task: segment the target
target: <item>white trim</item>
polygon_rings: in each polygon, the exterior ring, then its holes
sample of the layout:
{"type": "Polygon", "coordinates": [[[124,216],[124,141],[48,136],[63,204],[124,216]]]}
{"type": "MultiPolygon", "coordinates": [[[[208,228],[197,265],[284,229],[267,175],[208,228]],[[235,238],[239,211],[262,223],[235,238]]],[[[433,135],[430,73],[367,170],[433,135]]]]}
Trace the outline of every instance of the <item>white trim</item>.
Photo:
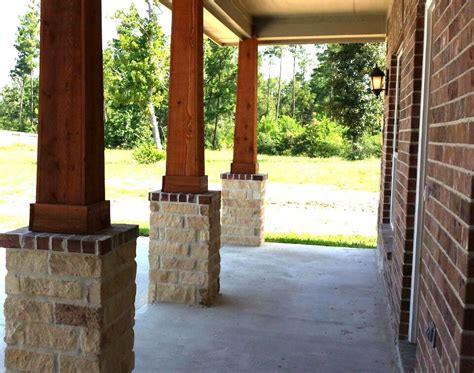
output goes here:
{"type": "Polygon", "coordinates": [[[398,158],[398,151],[396,151],[398,145],[397,134],[398,130],[399,112],[399,106],[401,78],[401,59],[403,54],[403,50],[401,47],[397,55],[396,73],[395,102],[394,115],[393,136],[392,147],[393,151],[392,158],[392,170],[391,185],[390,208],[390,224],[393,232],[395,226],[394,221],[394,208],[396,195],[395,191],[396,187],[396,177],[398,158]]]}
{"type": "Polygon", "coordinates": [[[417,329],[419,290],[419,277],[421,257],[421,251],[423,235],[423,222],[424,202],[428,192],[425,190],[426,180],[426,167],[427,153],[428,131],[428,121],[430,77],[431,54],[432,45],[431,41],[432,37],[432,12],[435,4],[435,0],[427,0],[425,11],[424,36],[424,46],[422,76],[422,87],[421,98],[420,121],[418,155],[415,218],[415,225],[413,251],[413,257],[411,287],[410,315],[409,324],[409,342],[416,343],[417,339],[417,329]]]}

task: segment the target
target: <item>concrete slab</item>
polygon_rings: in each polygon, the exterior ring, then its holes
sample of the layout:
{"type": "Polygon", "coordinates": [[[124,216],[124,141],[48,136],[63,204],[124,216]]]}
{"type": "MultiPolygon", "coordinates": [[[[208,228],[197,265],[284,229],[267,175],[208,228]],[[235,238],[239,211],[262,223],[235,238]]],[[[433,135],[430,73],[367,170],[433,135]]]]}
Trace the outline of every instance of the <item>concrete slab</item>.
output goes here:
{"type": "MultiPolygon", "coordinates": [[[[391,331],[382,283],[377,270],[375,251],[351,249],[278,244],[265,244],[262,248],[224,247],[222,253],[221,295],[216,305],[209,309],[176,305],[147,306],[148,270],[148,240],[140,237],[137,248],[137,296],[135,304],[137,311],[135,332],[136,372],[312,372],[397,372],[396,349],[391,331]]],[[[4,287],[5,255],[0,255],[0,286],[4,287]]],[[[3,307],[0,307],[0,334],[4,334],[3,307]]],[[[0,367],[3,367],[4,344],[0,342],[0,367]]],[[[4,301],[5,295],[0,291],[0,301],[4,301]]]]}
{"type": "Polygon", "coordinates": [[[208,309],[176,305],[144,306],[138,309],[136,320],[136,372],[143,372],[394,372],[398,372],[394,339],[391,333],[387,308],[381,280],[377,271],[375,251],[277,244],[267,244],[261,248],[227,247],[222,248],[222,262],[221,295],[216,305],[208,309]]]}

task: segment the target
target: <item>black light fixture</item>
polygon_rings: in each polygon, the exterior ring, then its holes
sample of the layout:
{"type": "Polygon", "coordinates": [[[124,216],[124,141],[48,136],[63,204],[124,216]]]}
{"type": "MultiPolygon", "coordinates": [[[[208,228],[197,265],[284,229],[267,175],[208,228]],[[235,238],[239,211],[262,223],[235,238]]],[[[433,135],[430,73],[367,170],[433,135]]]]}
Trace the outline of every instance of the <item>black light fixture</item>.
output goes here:
{"type": "Polygon", "coordinates": [[[374,94],[378,97],[379,97],[381,92],[385,90],[386,90],[385,77],[386,77],[383,71],[376,65],[375,67],[369,75],[371,84],[371,88],[374,94]]]}

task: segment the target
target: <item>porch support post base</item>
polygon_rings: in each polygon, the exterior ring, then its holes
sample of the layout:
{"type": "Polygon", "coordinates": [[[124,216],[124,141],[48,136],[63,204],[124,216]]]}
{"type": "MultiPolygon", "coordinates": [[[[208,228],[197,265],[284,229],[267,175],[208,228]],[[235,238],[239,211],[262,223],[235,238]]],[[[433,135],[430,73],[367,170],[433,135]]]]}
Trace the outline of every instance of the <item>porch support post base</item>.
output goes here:
{"type": "Polygon", "coordinates": [[[76,205],[44,204],[38,203],[30,204],[30,224],[29,228],[31,231],[76,234],[93,234],[110,226],[110,201],[103,201],[88,206],[76,205]]]}
{"type": "Polygon", "coordinates": [[[27,371],[36,372],[114,372],[131,372],[134,367],[134,335],[133,331],[135,312],[136,239],[138,235],[138,226],[114,225],[108,229],[92,236],[67,235],[31,232],[26,228],[0,235],[0,247],[6,248],[6,264],[8,271],[6,278],[5,326],[5,366],[7,372],[27,371]]]}
{"type": "Polygon", "coordinates": [[[160,303],[174,303],[210,306],[218,295],[220,288],[220,217],[221,193],[212,191],[200,194],[182,193],[168,193],[160,191],[150,193],[150,237],[149,260],[150,264],[149,283],[149,304],[160,303]]]}
{"type": "Polygon", "coordinates": [[[265,192],[268,175],[264,174],[239,174],[225,173],[221,175],[222,183],[222,244],[229,244],[251,246],[261,246],[264,241],[264,236],[265,192]]]}

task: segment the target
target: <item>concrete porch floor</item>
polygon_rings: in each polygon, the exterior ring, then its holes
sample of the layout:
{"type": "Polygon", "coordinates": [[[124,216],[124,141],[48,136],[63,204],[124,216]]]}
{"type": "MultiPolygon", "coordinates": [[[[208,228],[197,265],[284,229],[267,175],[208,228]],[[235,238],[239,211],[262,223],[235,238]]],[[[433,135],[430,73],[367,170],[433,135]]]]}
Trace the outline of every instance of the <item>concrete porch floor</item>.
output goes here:
{"type": "MultiPolygon", "coordinates": [[[[138,244],[138,262],[135,336],[136,372],[378,372],[398,372],[395,344],[390,327],[387,307],[380,276],[377,270],[375,251],[351,249],[279,244],[265,244],[262,248],[222,247],[221,295],[213,308],[204,308],[162,304],[147,307],[148,265],[148,240],[141,238],[138,244]]],[[[1,268],[5,273],[5,255],[1,255],[1,268]]],[[[0,353],[0,366],[3,366],[3,342],[0,353]]],[[[0,333],[4,333],[3,308],[0,333]]]]}

